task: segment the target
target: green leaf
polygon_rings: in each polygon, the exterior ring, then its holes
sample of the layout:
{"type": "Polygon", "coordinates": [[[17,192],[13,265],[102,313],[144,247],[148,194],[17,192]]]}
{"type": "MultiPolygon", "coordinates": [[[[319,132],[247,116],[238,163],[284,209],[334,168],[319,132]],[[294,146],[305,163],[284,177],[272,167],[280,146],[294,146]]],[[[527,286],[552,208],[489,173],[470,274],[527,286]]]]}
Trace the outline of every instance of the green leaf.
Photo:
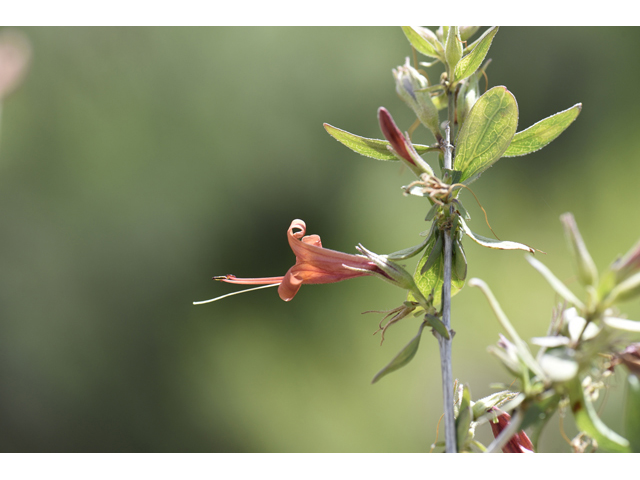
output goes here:
{"type": "Polygon", "coordinates": [[[434,203],[430,208],[425,218],[425,221],[429,222],[433,220],[435,216],[439,209],[440,209],[441,205],[434,203]]]}
{"type": "Polygon", "coordinates": [[[448,331],[445,326],[439,318],[435,316],[430,314],[426,314],[425,317],[426,322],[438,333],[443,337],[450,340],[450,335],[448,331]]]}
{"type": "Polygon", "coordinates": [[[392,361],[375,375],[371,383],[376,383],[381,378],[386,375],[407,365],[414,357],[418,349],[422,332],[426,324],[422,323],[417,334],[396,356],[392,361]]]}
{"type": "Polygon", "coordinates": [[[406,37],[414,48],[421,53],[430,57],[442,60],[444,59],[444,49],[437,37],[431,30],[423,27],[417,27],[403,26],[402,29],[406,37]]]}
{"type": "Polygon", "coordinates": [[[465,220],[470,220],[471,217],[463,205],[458,199],[454,199],[453,201],[454,207],[457,211],[460,217],[465,220]]]}
{"type": "Polygon", "coordinates": [[[425,238],[425,240],[419,244],[415,246],[411,247],[386,255],[390,260],[404,260],[410,258],[414,256],[418,253],[425,248],[430,238],[425,238]]]}
{"type": "Polygon", "coordinates": [[[471,397],[468,387],[464,384],[463,392],[458,415],[455,422],[456,429],[457,451],[460,452],[465,449],[469,435],[469,430],[472,418],[471,397]]]}
{"type": "Polygon", "coordinates": [[[578,299],[546,266],[536,259],[531,256],[526,256],[527,261],[542,275],[557,293],[571,304],[583,311],[585,307],[583,302],[578,299]]]}
{"type": "Polygon", "coordinates": [[[635,299],[640,293],[640,272],[635,274],[616,285],[602,302],[604,306],[608,307],[617,302],[621,302],[635,299]]]}
{"type": "Polygon", "coordinates": [[[598,416],[596,411],[590,400],[585,396],[579,377],[575,377],[572,381],[568,383],[570,403],[577,427],[595,440],[600,448],[610,452],[618,452],[623,453],[630,452],[630,446],[629,441],[607,427],[598,416]]]}
{"type": "Polygon", "coordinates": [[[489,248],[504,250],[523,250],[534,254],[534,249],[526,245],[520,243],[509,241],[503,241],[482,236],[471,231],[462,217],[459,218],[460,223],[465,234],[469,236],[473,240],[480,245],[489,248]]]}
{"type": "Polygon", "coordinates": [[[627,388],[625,410],[625,432],[631,445],[631,451],[638,453],[640,450],[640,379],[636,376],[630,373],[627,379],[627,388]]]}
{"type": "Polygon", "coordinates": [[[578,103],[569,109],[559,112],[538,122],[526,129],[515,134],[509,146],[503,155],[505,157],[511,157],[522,156],[539,150],[547,145],[556,138],[576,119],[582,108],[582,104],[578,103]]]}
{"type": "Polygon", "coordinates": [[[463,171],[462,182],[468,184],[478,178],[484,171],[490,167],[503,155],[510,143],[517,128],[518,116],[518,107],[514,96],[504,86],[497,86],[489,90],[480,97],[469,113],[457,137],[456,144],[455,169],[463,171]]]}
{"type": "Polygon", "coordinates": [[[568,212],[561,215],[560,218],[564,228],[566,238],[577,268],[578,277],[583,285],[590,285],[595,287],[598,282],[598,273],[594,261],[589,253],[578,228],[573,214],[568,212]]]}
{"type": "Polygon", "coordinates": [[[465,253],[461,242],[457,239],[453,241],[453,265],[454,265],[457,277],[463,280],[467,277],[467,262],[465,253]]]}
{"type": "MultiPolygon", "coordinates": [[[[482,38],[482,36],[470,43],[467,43],[466,47],[464,49],[463,54],[467,54],[469,53],[475,48],[482,38]]],[[[467,27],[460,27],[461,40],[468,40],[468,38],[465,38],[465,28],[467,27]]],[[[485,33],[491,29],[490,27],[485,33]]]]}
{"type": "MultiPolygon", "coordinates": [[[[415,283],[422,294],[427,298],[433,291],[434,299],[433,303],[434,307],[439,308],[441,302],[442,292],[442,287],[444,279],[444,254],[438,255],[434,262],[423,272],[423,268],[429,259],[431,253],[435,246],[438,235],[433,235],[428,243],[424,253],[417,265],[414,277],[415,283]]],[[[452,268],[452,276],[451,295],[453,296],[459,292],[464,285],[465,280],[458,277],[454,268],[452,268]]],[[[411,294],[409,294],[409,299],[412,299],[411,294]]]]}
{"type": "Polygon", "coordinates": [[[435,263],[441,256],[443,248],[444,240],[444,235],[442,231],[438,230],[436,233],[435,241],[432,245],[427,259],[422,266],[420,272],[421,274],[425,274],[435,263]]]}
{"type": "Polygon", "coordinates": [[[493,39],[498,30],[499,27],[492,27],[483,34],[472,51],[460,60],[456,66],[454,74],[454,81],[459,81],[470,76],[478,70],[487,54],[493,39]]]}
{"type": "MultiPolygon", "coordinates": [[[[393,153],[388,150],[389,142],[385,140],[373,139],[358,136],[325,123],[324,126],[327,132],[338,141],[352,150],[364,156],[381,160],[390,160],[397,161],[398,159],[393,153]]],[[[431,151],[437,151],[439,148],[417,144],[413,145],[419,155],[431,151]]]]}

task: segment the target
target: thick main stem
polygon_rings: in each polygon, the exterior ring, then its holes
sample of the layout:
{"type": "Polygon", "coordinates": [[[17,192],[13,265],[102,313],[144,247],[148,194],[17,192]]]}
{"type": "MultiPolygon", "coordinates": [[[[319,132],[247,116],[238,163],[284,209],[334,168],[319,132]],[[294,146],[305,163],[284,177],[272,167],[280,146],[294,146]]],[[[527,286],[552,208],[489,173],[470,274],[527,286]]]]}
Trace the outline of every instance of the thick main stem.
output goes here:
{"type": "MultiPolygon", "coordinates": [[[[442,381],[445,430],[445,452],[450,453],[457,453],[457,448],[454,412],[452,362],[452,338],[446,339],[438,334],[438,339],[440,350],[442,381]]],[[[451,233],[448,229],[444,235],[444,279],[442,297],[442,322],[447,330],[451,332],[451,281],[452,259],[452,244],[451,233]]],[[[449,116],[450,120],[446,127],[444,155],[444,168],[452,170],[453,164],[451,138],[451,129],[453,117],[453,95],[450,95],[449,108],[449,116]]]]}

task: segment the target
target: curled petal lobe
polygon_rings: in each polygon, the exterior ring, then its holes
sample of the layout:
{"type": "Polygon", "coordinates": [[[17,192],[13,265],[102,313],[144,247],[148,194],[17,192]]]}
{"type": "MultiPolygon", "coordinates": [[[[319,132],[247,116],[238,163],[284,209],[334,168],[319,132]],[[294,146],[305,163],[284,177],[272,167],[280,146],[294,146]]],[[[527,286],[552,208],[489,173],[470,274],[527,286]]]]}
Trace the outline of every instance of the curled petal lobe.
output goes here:
{"type": "Polygon", "coordinates": [[[353,255],[328,249],[322,247],[321,240],[318,235],[311,235],[305,236],[306,230],[306,225],[304,221],[296,219],[291,224],[288,230],[288,241],[296,257],[296,264],[289,269],[278,289],[278,293],[283,300],[288,301],[294,297],[302,284],[315,284],[332,283],[361,276],[382,273],[377,265],[365,257],[357,255],[353,255]]]}

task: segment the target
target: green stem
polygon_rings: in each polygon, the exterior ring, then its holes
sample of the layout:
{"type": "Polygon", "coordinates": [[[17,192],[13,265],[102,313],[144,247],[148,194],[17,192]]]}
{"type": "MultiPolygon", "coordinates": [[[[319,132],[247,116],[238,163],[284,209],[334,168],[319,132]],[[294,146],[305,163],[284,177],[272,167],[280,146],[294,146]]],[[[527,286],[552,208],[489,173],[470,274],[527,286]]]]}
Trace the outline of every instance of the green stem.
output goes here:
{"type": "MultiPolygon", "coordinates": [[[[440,350],[443,394],[445,437],[445,452],[450,453],[457,453],[453,395],[452,354],[452,336],[448,339],[437,334],[440,350]]],[[[442,299],[442,320],[446,330],[451,331],[451,302],[452,248],[451,231],[447,230],[444,235],[444,275],[442,299]]],[[[453,169],[453,159],[451,139],[451,130],[455,113],[453,109],[453,94],[449,93],[449,120],[445,133],[444,168],[453,169]]]]}

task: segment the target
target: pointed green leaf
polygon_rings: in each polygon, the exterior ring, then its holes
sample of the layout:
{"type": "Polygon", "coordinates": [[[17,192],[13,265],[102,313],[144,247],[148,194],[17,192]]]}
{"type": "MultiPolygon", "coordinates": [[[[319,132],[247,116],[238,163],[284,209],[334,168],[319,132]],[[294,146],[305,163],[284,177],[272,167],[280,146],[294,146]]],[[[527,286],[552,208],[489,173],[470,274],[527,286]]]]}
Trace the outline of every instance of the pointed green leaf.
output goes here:
{"type": "Polygon", "coordinates": [[[479,40],[473,50],[467,55],[460,60],[456,66],[454,76],[454,81],[459,81],[472,75],[481,65],[489,49],[493,39],[498,30],[499,27],[492,27],[491,29],[487,30],[479,40]]]}
{"type": "Polygon", "coordinates": [[[406,37],[414,48],[421,53],[430,57],[443,60],[444,56],[444,49],[437,37],[431,30],[423,27],[417,27],[403,26],[402,29],[406,37]]]}
{"type": "Polygon", "coordinates": [[[556,138],[576,119],[582,108],[582,104],[578,103],[569,109],[559,112],[538,122],[526,129],[515,134],[509,146],[503,155],[505,157],[511,157],[522,156],[534,152],[543,148],[556,138]]]}
{"type": "Polygon", "coordinates": [[[585,396],[579,377],[575,377],[572,381],[566,384],[569,388],[570,405],[574,416],[577,427],[595,440],[600,448],[610,452],[630,452],[630,446],[629,441],[607,427],[598,416],[596,411],[590,399],[585,396]]]}
{"type": "Polygon", "coordinates": [[[631,451],[638,453],[640,452],[640,380],[637,376],[630,374],[627,379],[627,389],[625,411],[625,432],[627,437],[631,444],[631,451]]]}
{"type": "Polygon", "coordinates": [[[424,263],[421,268],[420,273],[424,274],[435,264],[437,260],[441,257],[443,248],[444,240],[444,236],[443,232],[438,230],[436,233],[436,238],[433,244],[426,261],[424,263]]]}
{"type": "Polygon", "coordinates": [[[461,242],[456,239],[453,243],[453,265],[454,265],[457,277],[463,280],[467,277],[467,262],[465,253],[461,242]]]}
{"type": "Polygon", "coordinates": [[[425,324],[422,323],[417,334],[396,356],[392,361],[375,375],[371,383],[376,383],[379,379],[388,374],[403,367],[411,361],[415,355],[418,349],[422,332],[425,324]]]}
{"type": "Polygon", "coordinates": [[[387,255],[390,260],[404,260],[410,258],[414,256],[418,253],[425,248],[429,240],[428,236],[424,241],[419,244],[415,246],[404,249],[387,255]]]}
{"type": "Polygon", "coordinates": [[[429,222],[433,220],[436,214],[441,207],[442,206],[434,203],[430,208],[425,218],[425,221],[429,222]]]}
{"type": "Polygon", "coordinates": [[[603,301],[603,305],[607,307],[613,305],[614,303],[626,301],[634,299],[640,294],[640,272],[639,272],[629,277],[615,286],[603,301]]]}
{"type": "Polygon", "coordinates": [[[564,228],[566,238],[577,268],[578,277],[583,285],[587,285],[596,286],[598,282],[598,273],[594,262],[586,247],[576,223],[574,216],[569,212],[561,214],[560,218],[564,228]]]}
{"type": "MultiPolygon", "coordinates": [[[[433,304],[437,309],[440,306],[442,294],[442,287],[444,279],[444,257],[442,254],[438,255],[434,262],[429,268],[422,272],[424,266],[428,260],[437,240],[438,235],[434,235],[430,240],[419,262],[418,262],[414,276],[415,283],[422,294],[427,297],[433,292],[434,299],[433,304]]],[[[459,292],[464,285],[465,280],[458,277],[455,269],[452,269],[452,274],[451,295],[453,296],[459,292]]],[[[411,295],[409,293],[409,300],[414,300],[411,295]]]]}
{"type": "Polygon", "coordinates": [[[458,199],[454,199],[453,204],[454,202],[454,207],[457,211],[460,217],[464,219],[465,220],[470,220],[471,217],[463,205],[458,199]]]}
{"type": "Polygon", "coordinates": [[[582,310],[585,308],[583,302],[578,299],[546,266],[536,259],[531,256],[526,256],[527,261],[542,275],[557,293],[571,304],[582,310]]]}
{"type": "MultiPolygon", "coordinates": [[[[482,36],[470,43],[467,43],[466,47],[464,49],[463,54],[467,54],[469,53],[475,48],[482,38],[482,36]]],[[[461,40],[465,40],[469,38],[467,37],[466,39],[464,29],[467,27],[460,27],[461,40]]],[[[493,28],[494,27],[491,27],[485,31],[485,33],[493,28]]]]}
{"type": "MultiPolygon", "coordinates": [[[[325,123],[324,126],[327,132],[338,141],[352,150],[364,156],[381,160],[391,160],[396,161],[399,159],[387,148],[390,144],[387,140],[372,139],[358,136],[325,123]]],[[[417,144],[413,145],[419,155],[431,151],[437,151],[439,148],[417,144]]]]}
{"type": "Polygon", "coordinates": [[[438,333],[443,337],[450,340],[450,335],[448,331],[445,326],[439,318],[435,316],[430,314],[426,314],[425,317],[426,322],[438,333]]]}
{"type": "Polygon", "coordinates": [[[455,421],[456,431],[457,449],[459,453],[465,449],[469,435],[469,430],[472,418],[471,397],[468,387],[465,385],[463,388],[463,392],[458,415],[455,421]]]}
{"type": "Polygon", "coordinates": [[[465,234],[469,236],[473,240],[480,245],[489,248],[504,250],[523,250],[534,254],[534,249],[526,245],[520,243],[509,241],[502,241],[482,236],[471,231],[462,217],[459,218],[460,223],[465,234]]]}
{"type": "Polygon", "coordinates": [[[468,184],[476,179],[502,156],[507,149],[517,128],[518,116],[518,107],[514,96],[504,86],[498,86],[489,90],[480,97],[469,113],[457,137],[456,144],[455,169],[463,171],[462,182],[468,184]]]}

